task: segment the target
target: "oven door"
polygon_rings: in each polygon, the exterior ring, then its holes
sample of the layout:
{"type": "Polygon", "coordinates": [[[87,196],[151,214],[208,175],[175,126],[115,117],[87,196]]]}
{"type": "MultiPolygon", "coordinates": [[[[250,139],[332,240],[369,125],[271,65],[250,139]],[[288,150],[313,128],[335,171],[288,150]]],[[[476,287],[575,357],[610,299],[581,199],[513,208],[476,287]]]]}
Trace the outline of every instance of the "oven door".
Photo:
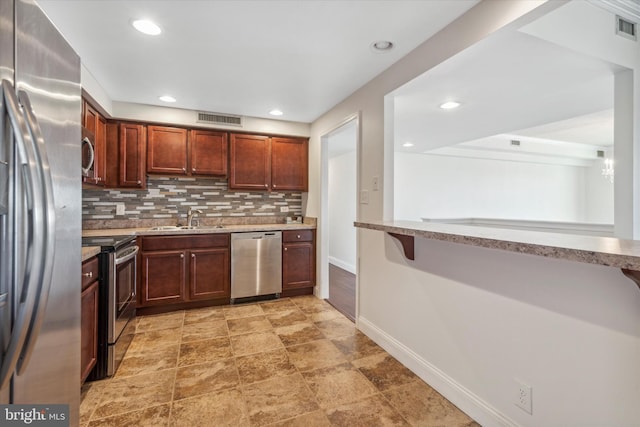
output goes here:
{"type": "Polygon", "coordinates": [[[132,245],[121,249],[116,252],[114,261],[113,274],[114,283],[113,290],[114,293],[110,309],[114,316],[114,321],[110,326],[109,341],[110,344],[115,343],[128,322],[135,314],[136,280],[137,273],[136,260],[139,249],[138,246],[132,245]]]}

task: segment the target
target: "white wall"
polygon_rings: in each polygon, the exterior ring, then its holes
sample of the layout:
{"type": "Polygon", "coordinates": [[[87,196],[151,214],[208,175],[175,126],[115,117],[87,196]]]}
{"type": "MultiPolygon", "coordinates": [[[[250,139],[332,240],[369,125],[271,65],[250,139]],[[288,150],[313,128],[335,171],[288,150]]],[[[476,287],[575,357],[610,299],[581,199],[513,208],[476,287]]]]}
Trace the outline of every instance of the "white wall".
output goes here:
{"type": "Polygon", "coordinates": [[[604,224],[614,224],[614,184],[602,175],[603,161],[597,160],[592,167],[585,169],[586,186],[587,190],[585,196],[586,206],[585,211],[586,215],[585,222],[604,224]]]}
{"type": "MultiPolygon", "coordinates": [[[[468,158],[396,152],[394,157],[395,163],[394,191],[395,195],[394,218],[420,221],[421,217],[434,218],[460,218],[464,217],[514,219],[572,222],[587,222],[589,218],[598,216],[587,211],[586,194],[586,168],[575,166],[529,163],[488,159],[468,158]]],[[[605,200],[609,207],[613,211],[612,200],[605,200]]]]}
{"type": "MultiPolygon", "coordinates": [[[[328,203],[329,221],[329,263],[356,274],[356,230],[353,224],[356,219],[356,150],[351,151],[330,158],[328,167],[329,195],[328,203]]],[[[333,143],[330,137],[329,144],[333,143]]]]}
{"type": "MultiPolygon", "coordinates": [[[[640,417],[640,324],[640,291],[616,269],[416,238],[416,262],[407,261],[395,241],[384,233],[359,229],[358,325],[458,406],[472,415],[484,426],[512,425],[533,426],[636,426],[640,417]],[[513,405],[515,376],[533,386],[533,415],[526,414],[513,405]]],[[[351,114],[360,113],[362,151],[359,168],[360,188],[370,190],[370,202],[360,205],[359,219],[382,219],[385,214],[384,200],[393,197],[393,162],[385,169],[385,137],[394,134],[385,123],[385,95],[415,77],[538,6],[541,2],[512,0],[508,2],[484,1],[427,41],[313,123],[310,142],[310,189],[306,211],[307,215],[316,216],[320,211],[320,169],[321,137],[351,114]],[[383,191],[371,191],[373,176],[384,176],[383,191]]],[[[562,2],[547,2],[532,13],[559,7],[562,2]]]]}

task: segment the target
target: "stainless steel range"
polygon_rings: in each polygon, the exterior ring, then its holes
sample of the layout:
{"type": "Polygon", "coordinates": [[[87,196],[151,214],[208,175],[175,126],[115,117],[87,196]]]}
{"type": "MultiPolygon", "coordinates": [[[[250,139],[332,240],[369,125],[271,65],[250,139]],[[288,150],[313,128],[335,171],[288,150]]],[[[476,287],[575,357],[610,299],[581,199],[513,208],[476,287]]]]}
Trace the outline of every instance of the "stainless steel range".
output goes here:
{"type": "Polygon", "coordinates": [[[97,380],[114,375],[135,333],[136,278],[137,274],[136,260],[139,249],[136,245],[135,236],[113,236],[109,237],[85,237],[82,242],[83,246],[101,246],[101,251],[99,255],[100,279],[98,324],[98,358],[94,371],[89,375],[89,380],[97,380]]]}

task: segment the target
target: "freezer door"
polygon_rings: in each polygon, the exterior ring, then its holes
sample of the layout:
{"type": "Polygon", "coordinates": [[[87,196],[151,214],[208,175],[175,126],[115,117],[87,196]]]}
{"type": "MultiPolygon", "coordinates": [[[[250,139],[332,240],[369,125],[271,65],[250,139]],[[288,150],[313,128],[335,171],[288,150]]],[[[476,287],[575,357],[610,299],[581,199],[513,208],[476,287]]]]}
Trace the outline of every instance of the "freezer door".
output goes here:
{"type": "Polygon", "coordinates": [[[27,96],[20,96],[23,101],[28,97],[46,145],[52,180],[53,197],[56,221],[51,288],[41,329],[26,369],[13,379],[13,403],[64,403],[70,405],[70,425],[77,425],[80,395],[80,322],[81,208],[81,130],[80,126],[81,112],[80,59],[32,0],[17,0],[16,5],[16,47],[15,82],[18,93],[24,91],[27,96]]]}

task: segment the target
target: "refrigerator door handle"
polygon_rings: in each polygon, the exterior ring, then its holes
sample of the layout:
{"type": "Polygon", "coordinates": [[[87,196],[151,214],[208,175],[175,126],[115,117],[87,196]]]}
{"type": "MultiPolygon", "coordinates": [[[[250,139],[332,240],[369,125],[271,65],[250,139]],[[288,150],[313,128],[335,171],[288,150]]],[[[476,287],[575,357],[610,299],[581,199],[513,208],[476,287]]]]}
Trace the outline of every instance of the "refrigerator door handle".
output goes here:
{"type": "Polygon", "coordinates": [[[40,239],[36,237],[35,225],[43,220],[42,206],[35,202],[35,196],[42,192],[41,184],[37,178],[36,158],[33,149],[33,144],[12,85],[8,80],[2,80],[2,95],[5,101],[6,111],[1,113],[8,115],[11,128],[15,137],[18,162],[15,170],[19,170],[25,185],[25,194],[26,208],[31,212],[27,216],[27,239],[24,276],[16,275],[10,286],[10,292],[18,292],[18,277],[24,277],[15,315],[13,328],[0,366],[0,389],[5,388],[13,375],[23,350],[38,297],[40,274],[36,274],[35,266],[41,266],[43,262],[42,255],[42,246],[40,239]]]}
{"type": "Polygon", "coordinates": [[[27,93],[21,90],[17,95],[22,106],[28,128],[30,133],[36,160],[38,176],[42,185],[40,194],[36,194],[36,201],[42,208],[42,220],[37,225],[41,227],[37,234],[41,237],[42,262],[38,264],[41,268],[39,275],[40,289],[32,313],[32,317],[26,341],[19,359],[17,369],[18,375],[22,374],[27,366],[39,334],[44,319],[45,311],[50,292],[55,254],[55,210],[53,190],[53,185],[45,142],[39,125],[33,110],[27,93]]]}

